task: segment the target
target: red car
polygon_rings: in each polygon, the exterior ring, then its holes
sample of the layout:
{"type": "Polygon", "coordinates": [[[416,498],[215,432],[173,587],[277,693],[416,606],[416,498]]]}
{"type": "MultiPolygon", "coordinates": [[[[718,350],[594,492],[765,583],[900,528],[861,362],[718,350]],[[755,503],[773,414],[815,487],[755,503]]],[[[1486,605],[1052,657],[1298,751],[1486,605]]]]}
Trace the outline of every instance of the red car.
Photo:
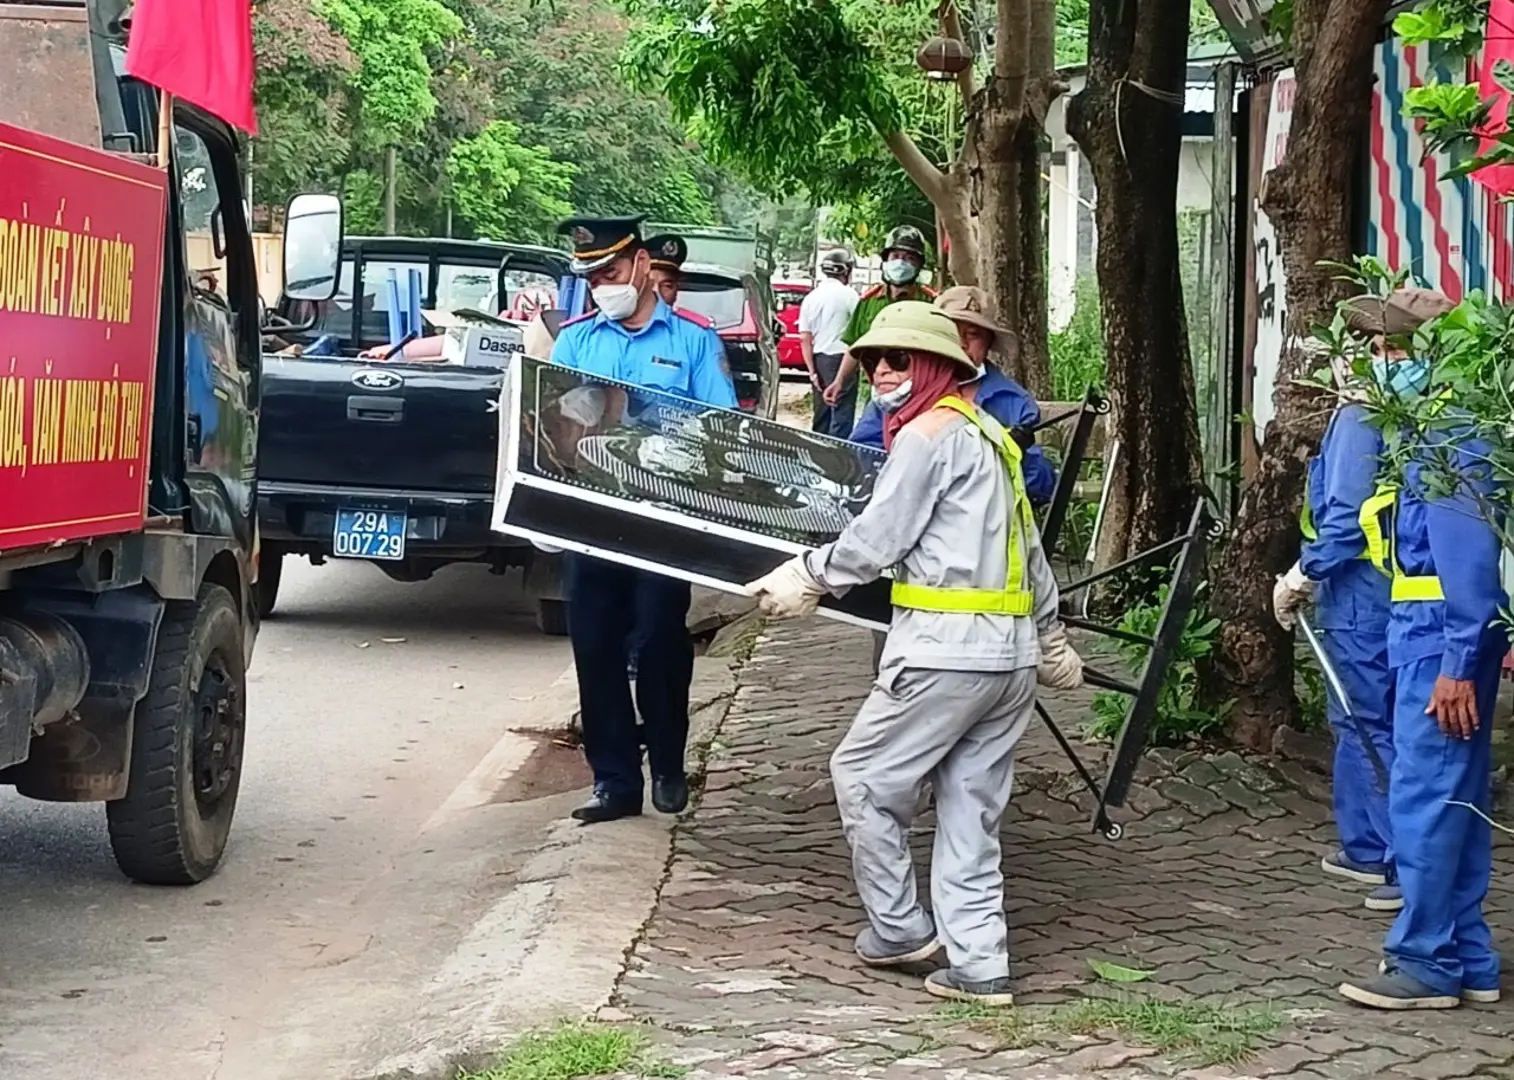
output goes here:
{"type": "Polygon", "coordinates": [[[778,360],[781,369],[804,371],[805,367],[800,342],[798,326],[800,304],[812,287],[808,282],[775,282],[772,286],[775,301],[776,317],[785,330],[778,344],[778,360]]]}

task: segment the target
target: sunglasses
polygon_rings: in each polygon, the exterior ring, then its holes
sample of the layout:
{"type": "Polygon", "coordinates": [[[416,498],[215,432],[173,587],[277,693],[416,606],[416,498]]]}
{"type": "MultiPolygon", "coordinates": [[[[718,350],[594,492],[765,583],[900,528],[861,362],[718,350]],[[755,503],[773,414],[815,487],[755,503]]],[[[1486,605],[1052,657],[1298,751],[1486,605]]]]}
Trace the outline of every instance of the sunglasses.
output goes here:
{"type": "Polygon", "coordinates": [[[908,351],[900,349],[891,349],[869,353],[867,357],[861,360],[861,365],[870,378],[881,362],[886,362],[889,368],[897,372],[904,372],[909,369],[911,356],[908,351]]]}

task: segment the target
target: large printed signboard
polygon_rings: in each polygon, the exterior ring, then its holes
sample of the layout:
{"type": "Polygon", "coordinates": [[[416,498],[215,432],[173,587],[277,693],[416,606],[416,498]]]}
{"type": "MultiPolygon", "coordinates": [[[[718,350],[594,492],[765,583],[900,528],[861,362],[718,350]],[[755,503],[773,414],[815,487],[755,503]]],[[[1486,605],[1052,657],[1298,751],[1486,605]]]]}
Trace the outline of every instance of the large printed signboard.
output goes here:
{"type": "MultiPolygon", "coordinates": [[[[732,410],[711,407],[668,394],[597,378],[519,355],[510,364],[501,401],[501,438],[493,528],[545,546],[605,558],[727,591],[764,574],[795,553],[834,539],[867,503],[885,456],[880,451],[732,410]]],[[[882,629],[891,617],[886,581],[822,601],[821,614],[882,629]]]]}
{"type": "Polygon", "coordinates": [[[162,171],[0,122],[0,551],[134,530],[144,521],[166,201],[166,177],[162,171]]]}

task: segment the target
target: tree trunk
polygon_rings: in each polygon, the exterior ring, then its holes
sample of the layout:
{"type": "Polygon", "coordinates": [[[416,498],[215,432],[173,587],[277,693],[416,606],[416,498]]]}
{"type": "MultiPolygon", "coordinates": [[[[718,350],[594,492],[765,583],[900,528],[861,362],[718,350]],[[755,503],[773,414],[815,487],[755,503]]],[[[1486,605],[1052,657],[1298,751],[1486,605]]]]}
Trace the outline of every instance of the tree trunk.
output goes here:
{"type": "Polygon", "coordinates": [[[1292,642],[1270,616],[1273,579],[1296,560],[1298,548],[1297,516],[1308,458],[1316,449],[1330,410],[1318,393],[1295,383],[1319,364],[1306,347],[1314,325],[1328,322],[1346,288],[1321,261],[1348,261],[1352,253],[1351,216],[1360,138],[1370,120],[1373,45],[1387,10],[1386,0],[1297,0],[1294,15],[1295,90],[1292,119],[1283,162],[1269,175],[1262,201],[1277,233],[1286,280],[1285,344],[1275,384],[1273,419],[1268,423],[1255,474],[1243,490],[1233,525],[1214,576],[1212,610],[1222,620],[1211,691],[1218,700],[1234,700],[1230,729],[1236,741],[1256,749],[1270,749],[1273,732],[1293,714],[1292,642]]]}
{"type": "Polygon", "coordinates": [[[1010,321],[1019,339],[1019,351],[1009,374],[1043,401],[1053,396],[1053,387],[1048,340],[1048,289],[1042,191],[1042,125],[1027,111],[1017,134],[1016,155],[1019,214],[1018,289],[1018,310],[1010,321]]]}
{"type": "Polygon", "coordinates": [[[396,235],[396,212],[397,152],[395,147],[391,146],[385,150],[384,175],[384,224],[386,235],[396,235]]]}
{"type": "Polygon", "coordinates": [[[1084,89],[1069,103],[1068,128],[1091,163],[1096,183],[1097,264],[1108,384],[1119,451],[1098,553],[1099,565],[1110,565],[1175,536],[1185,528],[1202,490],[1201,452],[1180,271],[1176,202],[1189,12],[1189,0],[1096,0],[1090,7],[1088,78],[1084,89]]]}

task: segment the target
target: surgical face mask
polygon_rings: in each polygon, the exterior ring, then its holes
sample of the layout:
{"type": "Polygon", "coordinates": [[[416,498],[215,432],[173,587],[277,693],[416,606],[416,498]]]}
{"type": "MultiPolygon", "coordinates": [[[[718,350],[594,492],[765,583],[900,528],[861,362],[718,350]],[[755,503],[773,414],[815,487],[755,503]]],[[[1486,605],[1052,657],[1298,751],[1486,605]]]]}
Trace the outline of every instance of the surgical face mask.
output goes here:
{"type": "Polygon", "coordinates": [[[883,264],[882,274],[886,282],[893,285],[904,285],[913,282],[919,273],[919,268],[909,260],[901,259],[890,259],[883,264]]]}
{"type": "Polygon", "coordinates": [[[595,305],[609,320],[620,321],[630,317],[637,309],[640,297],[639,289],[632,283],[603,285],[592,287],[591,292],[595,305]]]}
{"type": "Polygon", "coordinates": [[[1374,357],[1371,361],[1373,376],[1379,386],[1385,390],[1398,396],[1414,396],[1423,393],[1428,386],[1431,372],[1428,359],[1416,357],[1391,362],[1382,357],[1374,357]]]}
{"type": "Polygon", "coordinates": [[[906,380],[891,391],[875,395],[874,399],[882,410],[886,412],[892,412],[903,406],[910,397],[912,390],[912,380],[906,380]]]}
{"type": "Polygon", "coordinates": [[[958,386],[967,386],[976,383],[985,377],[986,373],[986,365],[975,365],[975,374],[970,378],[959,381],[958,386]]]}

